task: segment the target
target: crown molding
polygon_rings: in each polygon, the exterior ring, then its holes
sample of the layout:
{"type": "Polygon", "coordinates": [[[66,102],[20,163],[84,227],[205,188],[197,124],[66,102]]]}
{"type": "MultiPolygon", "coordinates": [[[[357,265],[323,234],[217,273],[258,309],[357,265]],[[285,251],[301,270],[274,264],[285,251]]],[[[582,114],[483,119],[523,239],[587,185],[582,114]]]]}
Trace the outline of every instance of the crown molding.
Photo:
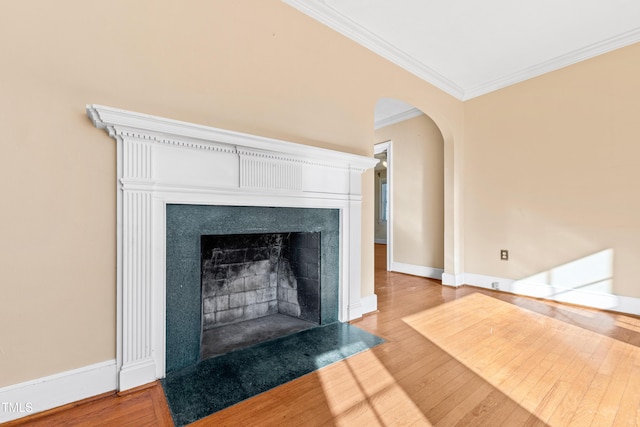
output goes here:
{"type": "Polygon", "coordinates": [[[381,128],[395,124],[413,118],[417,117],[424,114],[422,111],[416,108],[413,108],[408,110],[374,121],[374,129],[377,130],[381,128]]]}
{"type": "Polygon", "coordinates": [[[635,29],[603,41],[572,51],[568,53],[551,59],[491,81],[485,83],[465,91],[461,100],[464,101],[501,89],[577,63],[635,43],[640,42],[640,28],[635,29]]]}
{"type": "Polygon", "coordinates": [[[462,99],[464,95],[463,89],[455,83],[410,55],[392,45],[329,6],[323,1],[310,2],[303,0],[282,0],[287,4],[345,36],[429,83],[456,98],[462,99]]]}
{"type": "Polygon", "coordinates": [[[640,42],[640,27],[606,40],[569,52],[565,54],[470,88],[464,88],[408,54],[382,39],[328,5],[322,0],[311,2],[303,0],[282,0],[282,1],[314,19],[322,23],[429,83],[461,101],[465,101],[524,81],[635,43],[640,42]]]}

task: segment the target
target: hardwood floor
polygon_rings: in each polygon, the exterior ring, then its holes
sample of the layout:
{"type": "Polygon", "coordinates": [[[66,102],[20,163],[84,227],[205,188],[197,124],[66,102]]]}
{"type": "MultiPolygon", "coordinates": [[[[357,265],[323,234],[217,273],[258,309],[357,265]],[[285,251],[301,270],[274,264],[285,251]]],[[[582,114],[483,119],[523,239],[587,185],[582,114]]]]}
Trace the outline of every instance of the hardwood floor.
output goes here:
{"type": "Polygon", "coordinates": [[[171,416],[160,384],[157,382],[148,387],[142,387],[120,395],[113,393],[108,393],[58,408],[4,424],[3,427],[27,426],[31,427],[86,426],[120,426],[124,427],[173,426],[171,416]]]}
{"type": "MultiPolygon", "coordinates": [[[[386,343],[310,374],[200,420],[196,426],[397,426],[461,425],[512,426],[640,426],[640,318],[559,304],[469,287],[455,289],[441,286],[438,281],[400,274],[386,272],[384,245],[376,245],[376,291],[379,311],[352,323],[386,339],[386,343]]],[[[161,388],[157,385],[120,397],[109,396],[9,425],[171,425],[161,388]]]]}

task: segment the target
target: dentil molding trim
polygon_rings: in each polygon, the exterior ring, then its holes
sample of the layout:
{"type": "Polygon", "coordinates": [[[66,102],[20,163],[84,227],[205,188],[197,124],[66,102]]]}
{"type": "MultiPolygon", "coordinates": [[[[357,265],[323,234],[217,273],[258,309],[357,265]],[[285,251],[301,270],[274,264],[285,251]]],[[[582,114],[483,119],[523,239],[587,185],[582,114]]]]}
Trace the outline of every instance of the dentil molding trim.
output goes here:
{"type": "Polygon", "coordinates": [[[112,137],[136,138],[148,141],[196,149],[232,153],[278,160],[362,171],[371,168],[372,159],[357,155],[248,134],[201,125],[99,105],[86,105],[87,113],[96,128],[107,130],[112,137]]]}

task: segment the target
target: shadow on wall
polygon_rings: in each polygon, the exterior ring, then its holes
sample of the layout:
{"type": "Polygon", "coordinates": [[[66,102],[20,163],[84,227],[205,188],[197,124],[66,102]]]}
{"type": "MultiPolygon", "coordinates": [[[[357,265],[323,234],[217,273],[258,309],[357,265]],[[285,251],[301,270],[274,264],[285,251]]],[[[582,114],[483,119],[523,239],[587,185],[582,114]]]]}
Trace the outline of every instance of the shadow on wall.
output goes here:
{"type": "Polygon", "coordinates": [[[613,265],[614,253],[613,249],[606,249],[522,279],[512,282],[511,291],[518,294],[589,306],[604,309],[612,309],[619,306],[618,297],[612,294],[613,286],[613,265]]]}

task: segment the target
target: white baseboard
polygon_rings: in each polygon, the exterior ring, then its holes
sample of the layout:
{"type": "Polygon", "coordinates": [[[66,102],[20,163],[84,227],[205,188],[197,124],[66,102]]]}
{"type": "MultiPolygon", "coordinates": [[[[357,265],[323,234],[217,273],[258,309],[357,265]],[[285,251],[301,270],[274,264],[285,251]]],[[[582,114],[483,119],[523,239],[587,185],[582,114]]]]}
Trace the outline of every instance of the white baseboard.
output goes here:
{"type": "Polygon", "coordinates": [[[442,280],[442,284],[446,286],[457,287],[461,286],[465,283],[464,280],[465,275],[463,273],[459,274],[442,273],[441,280],[442,280]]]}
{"type": "Polygon", "coordinates": [[[466,284],[482,288],[493,289],[493,283],[498,283],[498,290],[510,292],[511,286],[513,284],[514,280],[499,277],[469,273],[465,273],[463,276],[463,283],[466,284]]]}
{"type": "Polygon", "coordinates": [[[127,390],[153,382],[158,378],[156,375],[156,366],[153,358],[148,358],[142,359],[128,365],[123,365],[119,372],[118,381],[118,390],[121,391],[127,390]]]}
{"type": "Polygon", "coordinates": [[[349,321],[357,319],[361,317],[362,317],[363,313],[362,303],[363,302],[359,301],[358,302],[350,304],[349,305],[347,311],[348,313],[346,321],[349,321]]]}
{"type": "Polygon", "coordinates": [[[377,310],[377,297],[376,293],[365,297],[362,297],[361,301],[363,314],[373,312],[377,310]]]}
{"type": "Polygon", "coordinates": [[[443,269],[416,265],[403,263],[392,261],[390,270],[393,271],[417,276],[430,278],[434,279],[441,280],[443,273],[443,269]]]}
{"type": "Polygon", "coordinates": [[[640,298],[621,296],[578,289],[566,288],[522,280],[516,280],[484,275],[464,273],[464,284],[482,288],[493,289],[520,295],[528,296],[589,307],[636,315],[640,315],[640,298]]]}
{"type": "Polygon", "coordinates": [[[116,360],[110,360],[26,382],[0,388],[0,423],[13,420],[107,392],[116,390],[116,360]]]}

